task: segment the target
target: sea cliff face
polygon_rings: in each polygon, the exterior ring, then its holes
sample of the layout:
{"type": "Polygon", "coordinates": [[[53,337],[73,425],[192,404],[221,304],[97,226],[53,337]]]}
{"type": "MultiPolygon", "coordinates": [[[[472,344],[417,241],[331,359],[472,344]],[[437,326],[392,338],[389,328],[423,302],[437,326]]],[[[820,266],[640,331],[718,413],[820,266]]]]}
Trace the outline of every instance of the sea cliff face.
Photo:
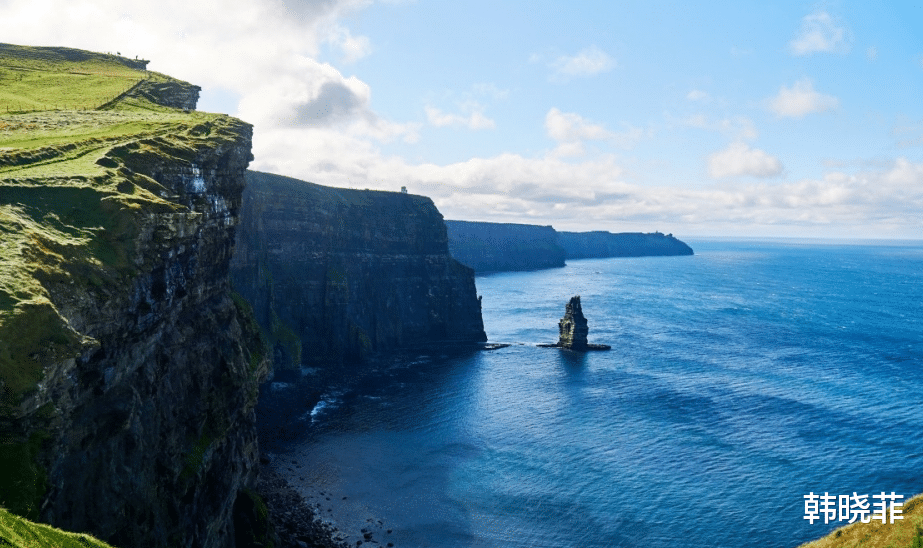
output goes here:
{"type": "Polygon", "coordinates": [[[529,270],[560,267],[565,266],[565,251],[559,243],[557,233],[551,226],[543,226],[523,224],[458,221],[446,221],[448,232],[450,252],[455,259],[479,272],[529,270]]]}
{"type": "Polygon", "coordinates": [[[583,232],[560,232],[549,226],[521,224],[460,221],[447,221],[450,251],[457,260],[479,272],[528,270],[563,267],[566,259],[687,255],[692,255],[693,251],[688,245],[672,236],[659,233],[611,233],[603,231],[583,232]]]}
{"type": "Polygon", "coordinates": [[[458,263],[448,254],[446,229],[441,215],[429,198],[400,193],[329,188],[281,176],[248,171],[232,273],[234,288],[253,305],[255,316],[272,342],[277,369],[284,370],[306,365],[338,364],[362,360],[375,353],[416,345],[486,340],[472,270],[458,263]]]}
{"type": "MultiPolygon", "coordinates": [[[[232,547],[234,502],[255,482],[258,458],[254,410],[259,384],[269,371],[255,327],[249,327],[243,302],[232,299],[228,276],[246,167],[250,160],[251,126],[226,116],[182,113],[163,107],[177,101],[176,93],[155,104],[157,87],[147,87],[144,110],[110,105],[106,111],[42,112],[1,117],[5,128],[21,128],[48,127],[52,137],[42,148],[55,154],[30,155],[17,148],[0,154],[14,159],[0,166],[0,232],[4,233],[0,279],[0,463],[7,477],[0,481],[0,502],[8,508],[67,530],[88,532],[119,547],[232,547]],[[87,126],[95,137],[80,139],[87,126]],[[139,131],[125,131],[134,123],[139,131]]],[[[55,64],[55,50],[30,47],[25,61],[55,64]]],[[[167,82],[166,89],[191,89],[188,84],[167,82]]],[[[107,58],[87,53],[92,62],[105,63],[107,58]]]]}
{"type": "Polygon", "coordinates": [[[688,245],[669,234],[665,235],[659,232],[651,233],[612,233],[605,231],[579,232],[563,232],[558,232],[561,244],[565,250],[567,259],[656,256],[693,255],[693,251],[688,245]]]}

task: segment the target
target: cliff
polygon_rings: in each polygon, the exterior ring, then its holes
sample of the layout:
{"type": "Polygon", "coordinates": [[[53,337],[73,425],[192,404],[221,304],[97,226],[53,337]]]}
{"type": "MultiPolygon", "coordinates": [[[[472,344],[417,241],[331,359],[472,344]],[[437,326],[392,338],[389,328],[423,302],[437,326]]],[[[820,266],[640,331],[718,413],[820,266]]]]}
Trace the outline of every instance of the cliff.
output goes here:
{"type": "Polygon", "coordinates": [[[0,504],[13,512],[69,530],[88,532],[118,547],[224,547],[233,545],[235,501],[248,499],[258,460],[254,410],[259,384],[268,369],[256,327],[248,323],[244,301],[232,299],[228,276],[246,167],[250,160],[251,126],[227,116],[183,112],[169,107],[194,86],[135,68],[110,56],[57,48],[25,48],[3,45],[0,68],[5,94],[0,99],[0,111],[32,111],[0,115],[0,439],[0,504]],[[144,94],[123,94],[142,83],[161,82],[171,92],[158,103],[157,86],[144,86],[144,94]]]}
{"type": "Polygon", "coordinates": [[[590,232],[558,232],[561,244],[565,250],[567,259],[622,257],[661,256],[692,255],[693,251],[688,245],[669,234],[665,235],[659,232],[651,233],[612,233],[604,231],[594,231],[590,232]]]}
{"type": "Polygon", "coordinates": [[[557,233],[551,226],[542,226],[522,224],[457,221],[446,221],[449,240],[449,250],[455,259],[478,272],[497,271],[526,270],[560,267],[565,265],[565,251],[559,243],[557,233]]]}
{"type": "Polygon", "coordinates": [[[248,171],[232,273],[234,288],[252,304],[256,317],[273,346],[277,369],[289,369],[311,364],[332,364],[360,361],[373,354],[415,345],[486,340],[472,271],[449,256],[444,220],[429,198],[401,193],[330,188],[276,175],[248,171]]]}

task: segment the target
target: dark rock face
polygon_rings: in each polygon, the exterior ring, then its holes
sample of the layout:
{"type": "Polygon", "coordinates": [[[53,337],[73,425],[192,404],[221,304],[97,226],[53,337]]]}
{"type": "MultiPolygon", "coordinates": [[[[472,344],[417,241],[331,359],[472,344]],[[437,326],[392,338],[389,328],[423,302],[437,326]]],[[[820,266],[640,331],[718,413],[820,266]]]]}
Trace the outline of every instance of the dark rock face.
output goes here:
{"type": "Polygon", "coordinates": [[[603,231],[587,232],[558,232],[550,226],[460,221],[446,221],[449,239],[449,249],[455,259],[479,272],[528,270],[559,267],[563,267],[566,259],[655,256],[692,255],[693,251],[689,246],[672,236],[659,233],[611,233],[603,231]]]}
{"type": "Polygon", "coordinates": [[[604,231],[593,231],[591,232],[558,232],[559,238],[568,259],[623,257],[660,256],[692,255],[693,251],[688,245],[669,234],[665,235],[659,232],[651,233],[612,233],[604,231]]]}
{"type": "Polygon", "coordinates": [[[142,81],[127,95],[132,96],[139,96],[168,107],[187,110],[195,110],[201,87],[183,82],[160,82],[142,81]]]}
{"type": "Polygon", "coordinates": [[[228,271],[245,168],[250,158],[250,128],[242,125],[237,146],[200,150],[190,164],[134,162],[126,162],[177,194],[191,211],[147,218],[137,241],[138,258],[146,263],[143,274],[126,287],[111,287],[103,300],[59,293],[58,306],[75,328],[100,342],[98,350],[78,359],[45,382],[57,406],[67,406],[61,435],[48,468],[51,487],[41,517],[58,526],[77,531],[88,530],[117,546],[226,547],[232,533],[231,514],[238,490],[255,482],[258,456],[254,411],[258,385],[268,366],[243,345],[258,334],[248,333],[229,294],[228,271]]]}
{"type": "Polygon", "coordinates": [[[313,364],[331,364],[360,361],[371,354],[418,344],[482,341],[486,339],[472,271],[449,256],[443,218],[429,198],[409,194],[330,188],[276,175],[248,171],[232,273],[234,288],[252,304],[257,319],[272,342],[277,369],[313,364]]]}
{"type": "Polygon", "coordinates": [[[63,529],[88,532],[118,547],[225,548],[233,540],[232,510],[240,490],[255,483],[258,461],[255,415],[259,382],[268,374],[268,360],[260,356],[259,334],[241,320],[241,308],[231,297],[228,273],[246,167],[250,160],[251,126],[230,118],[224,127],[214,127],[213,139],[172,141],[164,137],[142,140],[109,152],[111,162],[124,164],[119,173],[140,182],[155,180],[170,203],[159,210],[138,210],[120,233],[108,236],[130,251],[121,269],[61,274],[41,280],[57,310],[82,339],[82,353],[47,363],[40,387],[17,406],[14,437],[42,432],[46,439],[37,459],[48,478],[40,518],[63,529]],[[83,279],[97,280],[84,286],[79,285],[83,279]]]}
{"type": "Polygon", "coordinates": [[[479,272],[527,270],[561,267],[565,266],[565,252],[558,241],[557,232],[550,226],[519,224],[458,221],[446,221],[449,241],[449,250],[455,259],[479,272]]]}
{"type": "Polygon", "coordinates": [[[564,317],[559,322],[559,337],[558,346],[576,350],[587,349],[588,324],[586,319],[583,314],[581,305],[580,296],[573,296],[566,306],[564,317]]]}

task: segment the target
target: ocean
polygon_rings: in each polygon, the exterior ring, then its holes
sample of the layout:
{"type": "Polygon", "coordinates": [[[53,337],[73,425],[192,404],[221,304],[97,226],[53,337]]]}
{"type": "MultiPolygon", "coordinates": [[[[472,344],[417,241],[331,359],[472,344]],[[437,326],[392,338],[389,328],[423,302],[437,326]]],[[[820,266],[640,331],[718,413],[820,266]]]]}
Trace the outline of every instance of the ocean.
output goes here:
{"type": "MultiPolygon", "coordinates": [[[[362,375],[332,379],[318,388],[320,403],[305,408],[290,421],[298,434],[285,446],[263,446],[280,454],[274,464],[327,517],[351,533],[350,544],[362,539],[360,529],[373,533],[375,542],[402,547],[792,547],[824,535],[846,521],[805,520],[805,494],[864,494],[895,493],[908,499],[923,488],[923,242],[836,244],[820,242],[692,240],[695,256],[574,260],[558,269],[477,276],[487,337],[510,347],[487,351],[444,349],[396,356],[368,368],[362,375]],[[572,295],[580,295],[589,326],[589,341],[612,345],[612,351],[582,353],[534,346],[557,340],[557,323],[572,295]]],[[[268,390],[280,397],[296,387],[279,381],[268,390]]]]}

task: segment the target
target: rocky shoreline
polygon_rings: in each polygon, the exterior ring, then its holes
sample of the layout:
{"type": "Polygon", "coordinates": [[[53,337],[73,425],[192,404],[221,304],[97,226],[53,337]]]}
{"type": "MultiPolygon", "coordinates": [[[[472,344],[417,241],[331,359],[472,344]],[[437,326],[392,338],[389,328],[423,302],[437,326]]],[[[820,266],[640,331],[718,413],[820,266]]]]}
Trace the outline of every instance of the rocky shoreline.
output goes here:
{"type": "MultiPolygon", "coordinates": [[[[324,516],[326,506],[320,502],[310,503],[271,465],[264,466],[260,473],[257,490],[266,504],[270,521],[274,525],[276,546],[282,548],[346,548],[364,546],[394,548],[395,544],[386,540],[381,541],[377,539],[391,534],[392,529],[386,529],[383,521],[368,519],[368,525],[359,531],[351,534],[341,530],[324,516]]],[[[321,491],[317,495],[325,502],[332,502],[332,494],[321,491]]],[[[287,467],[283,457],[276,457],[276,464],[287,467]]],[[[325,512],[330,513],[332,509],[328,503],[325,512]]],[[[291,460],[292,465],[297,461],[291,460]]]]}
{"type": "Polygon", "coordinates": [[[284,548],[344,548],[349,545],[336,535],[340,534],[336,527],[322,519],[317,511],[299,494],[288,483],[282,476],[272,469],[265,468],[261,471],[257,486],[257,491],[267,506],[270,522],[274,525],[277,546],[284,548]]]}

